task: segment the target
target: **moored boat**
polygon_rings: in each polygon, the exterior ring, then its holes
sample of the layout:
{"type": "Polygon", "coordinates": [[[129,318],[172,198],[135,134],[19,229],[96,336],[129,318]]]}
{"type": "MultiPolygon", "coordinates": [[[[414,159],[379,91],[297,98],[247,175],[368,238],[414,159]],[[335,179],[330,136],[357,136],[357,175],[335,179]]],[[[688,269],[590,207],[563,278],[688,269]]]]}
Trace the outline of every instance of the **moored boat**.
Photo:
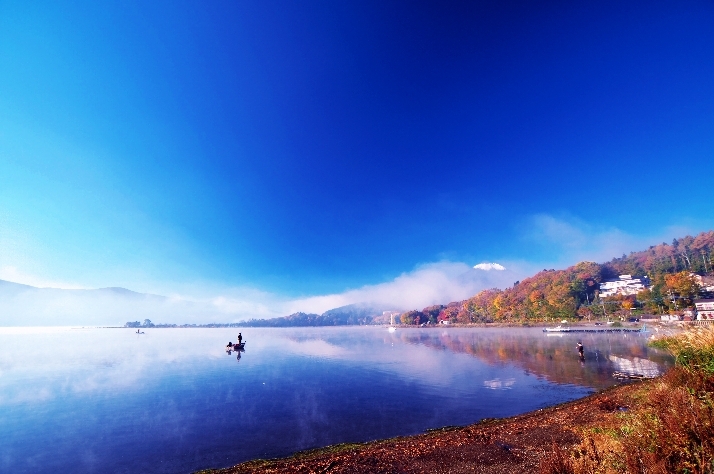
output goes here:
{"type": "Polygon", "coordinates": [[[391,334],[391,332],[395,332],[396,330],[394,314],[393,313],[390,317],[390,327],[389,325],[388,330],[391,334]]]}
{"type": "Polygon", "coordinates": [[[571,329],[568,327],[564,327],[560,325],[557,326],[552,328],[545,328],[544,327],[543,332],[551,333],[550,332],[556,333],[565,332],[570,332],[571,329]]]}

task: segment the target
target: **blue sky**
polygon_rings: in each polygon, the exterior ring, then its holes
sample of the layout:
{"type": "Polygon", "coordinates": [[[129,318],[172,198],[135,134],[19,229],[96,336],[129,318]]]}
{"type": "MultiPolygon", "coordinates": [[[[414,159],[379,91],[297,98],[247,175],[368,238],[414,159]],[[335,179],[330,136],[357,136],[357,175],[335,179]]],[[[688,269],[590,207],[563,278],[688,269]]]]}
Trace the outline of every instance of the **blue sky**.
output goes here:
{"type": "Polygon", "coordinates": [[[211,295],[262,292],[288,299],[318,297],[390,282],[440,263],[508,262],[521,273],[582,258],[602,259],[714,226],[710,179],[714,166],[714,5],[704,1],[656,2],[295,2],[262,0],[235,2],[0,2],[0,279],[69,287],[124,286],[138,291],[211,295]]]}

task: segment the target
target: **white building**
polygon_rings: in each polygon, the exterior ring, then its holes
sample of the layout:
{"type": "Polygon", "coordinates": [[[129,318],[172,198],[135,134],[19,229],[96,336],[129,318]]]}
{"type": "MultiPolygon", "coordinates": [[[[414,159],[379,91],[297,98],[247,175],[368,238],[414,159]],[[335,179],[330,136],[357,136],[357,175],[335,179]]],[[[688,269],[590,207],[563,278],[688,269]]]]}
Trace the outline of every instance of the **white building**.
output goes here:
{"type": "Polygon", "coordinates": [[[714,320],[714,299],[695,299],[694,302],[697,312],[697,320],[714,320]]]}
{"type": "Polygon", "coordinates": [[[699,285],[702,291],[709,292],[714,292],[714,282],[712,281],[712,277],[708,276],[703,277],[692,273],[691,274],[695,279],[699,285]]]}
{"type": "Polygon", "coordinates": [[[603,298],[616,295],[616,294],[627,295],[634,295],[641,291],[649,286],[649,281],[647,277],[639,278],[634,278],[630,275],[620,275],[618,279],[600,283],[600,289],[599,296],[603,298]]]}
{"type": "Polygon", "coordinates": [[[668,314],[664,314],[666,315],[661,315],[661,321],[680,321],[680,316],[675,314],[672,315],[668,314]]]}

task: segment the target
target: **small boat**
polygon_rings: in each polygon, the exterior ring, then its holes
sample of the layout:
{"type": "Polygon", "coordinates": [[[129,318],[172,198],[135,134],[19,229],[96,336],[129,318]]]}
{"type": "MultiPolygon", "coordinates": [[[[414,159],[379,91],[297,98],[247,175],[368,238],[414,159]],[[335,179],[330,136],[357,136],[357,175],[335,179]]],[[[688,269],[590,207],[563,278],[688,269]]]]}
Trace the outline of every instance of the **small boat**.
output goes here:
{"type": "Polygon", "coordinates": [[[390,318],[390,326],[388,327],[388,331],[391,333],[395,332],[397,328],[396,328],[394,319],[394,315],[392,314],[390,318]]]}
{"type": "Polygon", "coordinates": [[[234,344],[230,344],[226,346],[226,350],[227,352],[236,351],[244,351],[246,341],[243,342],[239,344],[238,343],[234,344]]]}
{"type": "Polygon", "coordinates": [[[551,333],[551,332],[556,333],[569,332],[572,330],[568,327],[564,327],[560,325],[557,326],[552,328],[544,328],[542,332],[551,333]]]}

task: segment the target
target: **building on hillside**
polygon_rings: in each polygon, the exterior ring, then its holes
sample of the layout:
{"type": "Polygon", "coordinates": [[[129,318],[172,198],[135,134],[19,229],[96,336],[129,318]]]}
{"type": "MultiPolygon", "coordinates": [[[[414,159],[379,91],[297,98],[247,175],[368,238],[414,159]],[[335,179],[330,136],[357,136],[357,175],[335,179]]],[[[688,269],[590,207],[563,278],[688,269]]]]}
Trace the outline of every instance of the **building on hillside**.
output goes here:
{"type": "Polygon", "coordinates": [[[700,287],[702,292],[707,293],[714,293],[714,277],[708,275],[702,276],[692,273],[691,275],[694,277],[700,287]]]}
{"type": "Polygon", "coordinates": [[[649,287],[649,281],[648,277],[634,278],[630,275],[620,275],[618,279],[602,282],[599,289],[599,296],[602,298],[613,296],[619,294],[626,296],[629,295],[634,295],[643,290],[649,287]]]}
{"type": "Polygon", "coordinates": [[[694,302],[697,313],[697,320],[714,320],[714,299],[695,299],[694,302]]]}
{"type": "Polygon", "coordinates": [[[663,314],[665,315],[661,315],[661,321],[666,321],[664,322],[673,321],[680,321],[680,316],[676,314],[663,314]]]}

